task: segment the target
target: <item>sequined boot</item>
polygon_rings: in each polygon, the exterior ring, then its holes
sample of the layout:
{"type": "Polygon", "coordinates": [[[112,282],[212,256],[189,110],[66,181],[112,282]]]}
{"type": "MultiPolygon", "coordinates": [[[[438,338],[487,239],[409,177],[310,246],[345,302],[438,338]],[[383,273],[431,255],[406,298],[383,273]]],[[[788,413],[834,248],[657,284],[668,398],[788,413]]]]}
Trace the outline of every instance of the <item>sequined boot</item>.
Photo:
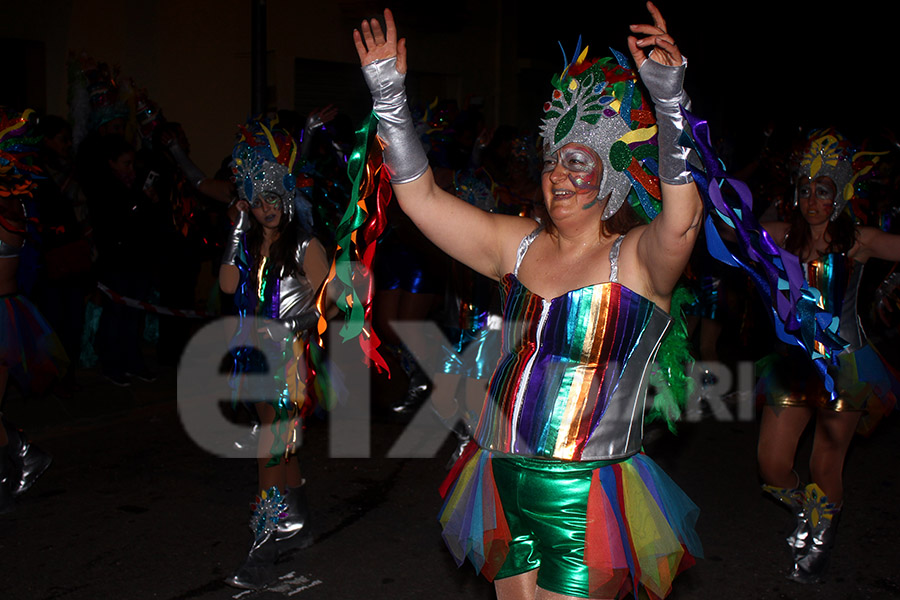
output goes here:
{"type": "Polygon", "coordinates": [[[812,482],[805,489],[806,499],[804,503],[804,510],[808,516],[809,522],[809,528],[804,550],[801,556],[796,560],[793,568],[788,578],[799,583],[816,583],[821,582],[835,542],[836,532],[841,510],[835,504],[831,503],[818,485],[812,482]]]}
{"type": "Polygon", "coordinates": [[[7,434],[9,440],[6,451],[14,466],[19,471],[18,480],[13,483],[12,491],[15,496],[20,495],[29,489],[37,479],[48,468],[52,461],[52,457],[40,448],[28,442],[24,432],[3,419],[2,424],[7,434]]]}
{"type": "Polygon", "coordinates": [[[276,531],[276,535],[279,551],[283,551],[298,548],[305,548],[313,544],[313,538],[309,523],[309,509],[305,489],[305,481],[302,485],[292,488],[287,488],[284,497],[286,508],[284,517],[279,520],[276,531]]]}
{"type": "Polygon", "coordinates": [[[260,589],[265,587],[276,579],[275,564],[278,557],[278,550],[276,546],[276,531],[287,507],[279,490],[274,486],[268,490],[261,492],[255,503],[251,505],[252,514],[250,522],[250,527],[255,536],[247,556],[233,575],[225,580],[225,584],[242,589],[260,589]]]}
{"type": "Polygon", "coordinates": [[[796,525],[794,530],[786,539],[792,554],[792,560],[795,562],[804,554],[809,534],[809,521],[804,506],[805,498],[805,490],[799,487],[799,475],[798,478],[798,487],[792,488],[780,488],[766,484],[762,486],[763,491],[771,495],[788,508],[794,515],[796,519],[796,525]]]}

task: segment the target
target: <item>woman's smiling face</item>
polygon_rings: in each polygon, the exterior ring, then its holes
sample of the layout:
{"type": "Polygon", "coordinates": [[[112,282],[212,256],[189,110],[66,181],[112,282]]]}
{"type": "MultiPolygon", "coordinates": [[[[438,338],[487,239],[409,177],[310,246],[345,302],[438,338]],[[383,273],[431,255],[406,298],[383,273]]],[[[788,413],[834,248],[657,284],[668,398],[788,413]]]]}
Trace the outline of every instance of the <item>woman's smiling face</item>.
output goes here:
{"type": "Polygon", "coordinates": [[[571,143],[564,146],[555,153],[545,155],[542,177],[542,189],[546,208],[552,219],[565,216],[575,209],[586,210],[595,205],[602,178],[603,165],[596,153],[584,144],[571,143]]]}

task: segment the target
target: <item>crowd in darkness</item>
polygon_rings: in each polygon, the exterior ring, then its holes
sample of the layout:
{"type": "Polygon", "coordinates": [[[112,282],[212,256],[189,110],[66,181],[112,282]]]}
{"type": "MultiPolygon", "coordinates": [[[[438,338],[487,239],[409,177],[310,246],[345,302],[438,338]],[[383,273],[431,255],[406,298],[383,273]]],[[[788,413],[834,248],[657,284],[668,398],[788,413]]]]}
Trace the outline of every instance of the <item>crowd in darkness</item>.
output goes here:
{"type": "MultiPolygon", "coordinates": [[[[223,238],[229,230],[234,193],[228,154],[203,186],[190,169],[190,141],[180,123],[166,120],[151,102],[137,115],[102,107],[83,122],[51,114],[39,116],[41,176],[30,204],[40,221],[39,233],[29,245],[18,279],[60,337],[73,367],[53,391],[66,398],[78,390],[77,368],[97,366],[110,383],[126,387],[133,379],[153,380],[159,366],[175,366],[185,344],[200,321],[170,314],[188,309],[212,315],[230,312],[231,301],[222,299],[215,282],[223,238]],[[161,307],[163,311],[141,310],[122,303],[120,296],[161,307]],[[155,364],[147,365],[143,349],[150,340],[155,346],[155,364]]],[[[479,202],[488,210],[540,216],[538,180],[540,161],[535,132],[487,122],[478,106],[459,107],[456,103],[444,101],[416,112],[423,143],[441,186],[479,202]]],[[[401,410],[427,389],[420,372],[388,324],[389,320],[434,318],[452,330],[458,309],[450,300],[460,283],[459,264],[448,270],[447,260],[405,220],[396,205],[383,244],[374,321],[388,344],[388,362],[396,361],[411,380],[408,394],[391,388],[377,406],[401,410]],[[402,261],[414,256],[420,265],[403,264],[399,269],[421,269],[424,284],[403,286],[390,272],[389,254],[402,261]]],[[[307,132],[307,117],[292,110],[277,111],[283,126],[304,141],[307,189],[314,203],[316,235],[332,251],[334,228],[350,199],[345,163],[353,142],[353,117],[330,109],[326,122],[307,132]]],[[[792,207],[792,157],[805,138],[795,123],[765,124],[753,139],[721,136],[714,143],[730,171],[751,185],[757,217],[783,219],[792,207]]],[[[742,277],[711,261],[701,243],[686,275],[688,282],[699,286],[705,269],[724,277],[718,324],[691,318],[698,358],[717,360],[722,354],[715,344],[723,323],[737,323],[743,344],[740,355],[723,354],[729,360],[752,358],[765,351],[766,338],[752,336],[754,320],[762,318],[742,277]]],[[[888,152],[853,209],[858,222],[896,231],[895,200],[899,179],[895,133],[884,129],[857,141],[862,147],[888,152]]],[[[863,292],[869,299],[892,265],[874,265],[869,270],[863,292]]],[[[861,316],[871,322],[873,312],[861,316]]]]}

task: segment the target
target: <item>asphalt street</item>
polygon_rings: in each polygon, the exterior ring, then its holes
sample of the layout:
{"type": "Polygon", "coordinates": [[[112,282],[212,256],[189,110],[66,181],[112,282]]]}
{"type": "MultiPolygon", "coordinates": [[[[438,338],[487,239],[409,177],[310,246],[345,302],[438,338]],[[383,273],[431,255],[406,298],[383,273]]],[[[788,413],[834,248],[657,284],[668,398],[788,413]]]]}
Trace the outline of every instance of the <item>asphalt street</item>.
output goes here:
{"type": "MultiPolygon", "coordinates": [[[[155,381],[118,389],[88,369],[78,372],[81,389],[71,398],[23,398],[12,389],[3,407],[8,418],[26,430],[34,442],[52,454],[55,461],[11,513],[0,517],[0,598],[7,600],[43,600],[152,599],[182,600],[369,599],[492,599],[494,589],[467,564],[459,569],[443,545],[436,517],[442,501],[437,491],[456,443],[450,435],[431,458],[389,458],[385,457],[410,420],[376,414],[369,425],[369,458],[333,458],[328,419],[309,419],[300,458],[307,482],[315,544],[279,559],[280,580],[266,591],[248,592],[227,587],[222,581],[240,562],[250,543],[248,519],[256,475],[254,460],[218,458],[202,449],[188,436],[178,414],[175,368],[168,368],[155,381]]],[[[755,464],[757,424],[754,419],[727,421],[710,416],[681,424],[676,436],[657,426],[648,430],[646,449],[702,509],[698,526],[706,556],[678,579],[671,598],[790,599],[900,599],[900,570],[897,563],[900,445],[900,420],[896,414],[867,439],[856,438],[845,467],[846,503],[827,584],[803,587],[785,579],[789,557],[784,538],[791,529],[791,515],[760,493],[755,464]]]]}

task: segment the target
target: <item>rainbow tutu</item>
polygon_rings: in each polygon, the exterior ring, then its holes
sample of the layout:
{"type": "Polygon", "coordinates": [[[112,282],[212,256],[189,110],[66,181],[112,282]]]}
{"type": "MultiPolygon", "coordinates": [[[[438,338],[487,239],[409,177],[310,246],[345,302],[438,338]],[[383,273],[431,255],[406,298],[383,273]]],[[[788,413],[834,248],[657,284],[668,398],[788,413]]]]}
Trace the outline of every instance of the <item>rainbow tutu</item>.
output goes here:
{"type": "MultiPolygon", "coordinates": [[[[512,457],[510,462],[530,461],[540,471],[546,463],[548,472],[572,470],[580,478],[586,474],[585,483],[563,488],[567,504],[572,505],[570,490],[575,490],[584,520],[583,571],[588,594],[597,597],[620,597],[639,588],[650,598],[663,598],[669,594],[676,575],[693,564],[703,549],[694,528],[700,510],[647,455],[638,454],[622,461],[583,463],[512,457]]],[[[444,540],[459,566],[467,559],[488,579],[507,576],[505,564],[518,534],[512,533],[503,504],[505,484],[498,485],[499,475],[495,478],[495,455],[471,444],[455,464],[441,488],[444,502],[440,515],[444,540]]],[[[569,517],[546,512],[546,520],[565,523],[569,517]]],[[[579,538],[583,534],[575,532],[571,537],[579,538]]]]}
{"type": "Polygon", "coordinates": [[[11,376],[25,392],[41,393],[47,390],[57,378],[62,376],[68,367],[69,360],[58,337],[38,310],[28,299],[20,294],[0,295],[0,365],[8,368],[11,376]]]}

